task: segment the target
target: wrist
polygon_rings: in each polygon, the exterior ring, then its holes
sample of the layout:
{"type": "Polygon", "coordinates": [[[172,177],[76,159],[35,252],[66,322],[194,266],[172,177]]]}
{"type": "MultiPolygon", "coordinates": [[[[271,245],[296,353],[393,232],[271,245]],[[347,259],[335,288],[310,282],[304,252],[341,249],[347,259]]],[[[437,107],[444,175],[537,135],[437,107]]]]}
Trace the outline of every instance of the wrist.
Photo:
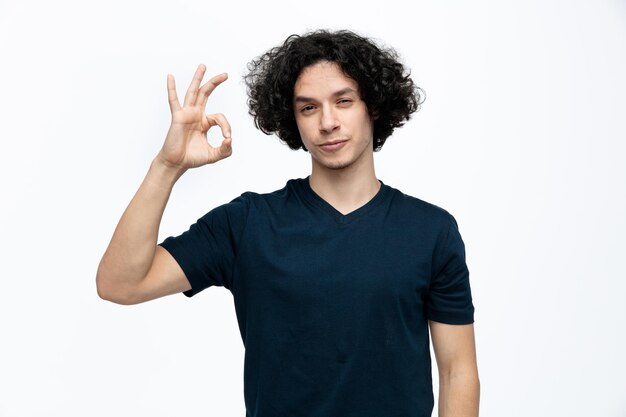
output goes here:
{"type": "Polygon", "coordinates": [[[165,187],[172,187],[176,182],[186,171],[184,168],[172,166],[166,163],[158,156],[153,159],[147,177],[150,182],[156,183],[165,187]]]}

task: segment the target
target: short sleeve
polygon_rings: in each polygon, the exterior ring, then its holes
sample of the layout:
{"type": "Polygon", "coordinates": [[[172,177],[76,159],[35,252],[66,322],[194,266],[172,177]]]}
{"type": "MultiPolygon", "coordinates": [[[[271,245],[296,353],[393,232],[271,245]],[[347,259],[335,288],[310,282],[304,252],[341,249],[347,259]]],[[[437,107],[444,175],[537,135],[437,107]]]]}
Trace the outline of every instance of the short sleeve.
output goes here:
{"type": "Polygon", "coordinates": [[[244,230],[249,206],[248,193],[244,193],[230,202],[214,208],[196,221],[189,229],[180,235],[168,237],[158,245],[168,251],[178,263],[185,274],[192,288],[184,292],[186,296],[190,297],[211,286],[222,286],[230,290],[232,282],[233,267],[240,238],[244,230]]]}
{"type": "Polygon", "coordinates": [[[450,324],[469,324],[474,322],[474,308],[472,300],[469,278],[469,273],[465,257],[465,246],[458,229],[458,224],[452,215],[449,214],[448,230],[441,235],[445,237],[437,246],[434,258],[434,266],[426,306],[426,313],[429,320],[450,324]]]}

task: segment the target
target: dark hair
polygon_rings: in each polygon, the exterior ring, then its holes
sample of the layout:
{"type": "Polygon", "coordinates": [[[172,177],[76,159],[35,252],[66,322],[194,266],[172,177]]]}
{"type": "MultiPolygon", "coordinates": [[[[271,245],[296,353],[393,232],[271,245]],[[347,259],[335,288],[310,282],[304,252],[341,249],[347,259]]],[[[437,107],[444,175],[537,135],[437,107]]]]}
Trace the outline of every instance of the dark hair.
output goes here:
{"type": "Polygon", "coordinates": [[[423,90],[413,84],[409,73],[399,61],[398,55],[392,48],[380,48],[371,40],[346,30],[332,32],[327,30],[318,30],[301,35],[290,35],[282,45],[275,47],[250,62],[247,67],[250,72],[243,77],[247,87],[249,114],[254,117],[255,126],[267,135],[274,133],[293,150],[302,149],[307,150],[302,141],[296,123],[293,108],[293,98],[295,82],[303,69],[321,61],[329,61],[338,64],[344,73],[358,83],[361,99],[366,103],[370,116],[377,115],[373,129],[373,143],[374,151],[380,150],[395,128],[403,125],[423,102],[423,90]]]}

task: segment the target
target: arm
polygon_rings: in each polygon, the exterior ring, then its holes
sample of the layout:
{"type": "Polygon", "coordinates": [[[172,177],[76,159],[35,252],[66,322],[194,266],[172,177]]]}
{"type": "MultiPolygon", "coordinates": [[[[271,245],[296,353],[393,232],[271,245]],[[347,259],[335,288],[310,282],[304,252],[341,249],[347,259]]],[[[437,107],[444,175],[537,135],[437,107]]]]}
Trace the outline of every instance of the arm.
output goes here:
{"type": "Polygon", "coordinates": [[[474,332],[473,324],[461,325],[452,325],[429,321],[434,352],[436,357],[439,374],[439,417],[477,417],[479,410],[480,385],[477,368],[474,332]]]}
{"type": "Polygon", "coordinates": [[[184,107],[179,104],[173,77],[168,75],[167,83],[172,122],[162,149],[154,159],[144,180],[122,216],[98,267],[96,281],[98,294],[101,298],[121,304],[134,304],[190,289],[190,285],[180,267],[168,252],[157,245],[158,231],[164,210],[174,185],[187,169],[215,162],[227,157],[232,153],[229,124],[223,115],[205,115],[204,110],[209,95],[219,84],[226,80],[226,74],[216,76],[199,88],[206,68],[200,64],[185,96],[184,107]],[[225,139],[219,148],[212,147],[207,141],[207,130],[219,124],[225,139]]]}

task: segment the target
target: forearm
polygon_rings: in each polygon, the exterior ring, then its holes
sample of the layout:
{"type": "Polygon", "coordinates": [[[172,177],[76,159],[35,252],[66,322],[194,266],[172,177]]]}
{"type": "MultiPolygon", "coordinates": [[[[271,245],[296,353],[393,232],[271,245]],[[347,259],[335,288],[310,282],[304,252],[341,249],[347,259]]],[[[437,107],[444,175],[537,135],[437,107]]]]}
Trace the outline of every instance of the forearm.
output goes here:
{"type": "Polygon", "coordinates": [[[114,232],[108,247],[105,252],[98,267],[96,281],[99,295],[104,298],[120,297],[127,293],[142,280],[151,266],[155,253],[159,227],[161,222],[164,210],[174,185],[183,172],[169,168],[155,158],[138,190],[124,212],[114,232]]]}
{"type": "Polygon", "coordinates": [[[440,376],[439,389],[439,403],[438,412],[439,417],[477,417],[479,414],[480,385],[477,371],[472,371],[461,373],[448,373],[440,376]]]}

